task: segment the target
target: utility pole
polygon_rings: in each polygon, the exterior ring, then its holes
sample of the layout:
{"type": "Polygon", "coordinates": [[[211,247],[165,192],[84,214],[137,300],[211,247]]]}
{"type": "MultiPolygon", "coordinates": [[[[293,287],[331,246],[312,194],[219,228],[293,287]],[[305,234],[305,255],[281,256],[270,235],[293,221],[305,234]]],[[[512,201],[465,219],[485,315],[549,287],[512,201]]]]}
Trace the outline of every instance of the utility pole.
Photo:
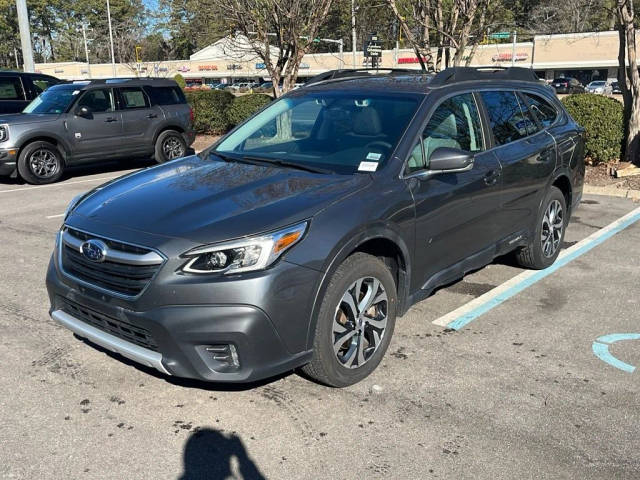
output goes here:
{"type": "Polygon", "coordinates": [[[87,66],[87,70],[89,78],[91,78],[91,74],[89,56],[86,33],[86,26],[83,22],[82,27],[82,31],[84,44],[85,54],[87,66]]]}
{"type": "Polygon", "coordinates": [[[356,36],[356,22],[355,11],[356,13],[355,4],[355,0],[351,0],[351,15],[352,37],[352,66],[355,70],[356,66],[356,44],[357,40],[356,36]]]}
{"type": "Polygon", "coordinates": [[[515,66],[516,58],[516,47],[517,35],[517,31],[514,30],[513,33],[512,57],[512,66],[515,66]]]}
{"type": "Polygon", "coordinates": [[[115,62],[114,49],[112,29],[110,10],[110,5],[109,0],[106,0],[107,4],[107,8],[108,22],[110,42],[111,52],[112,73],[114,78],[116,77],[116,66],[115,62]]]}
{"type": "Polygon", "coordinates": [[[18,17],[21,43],[24,66],[23,67],[26,72],[35,72],[29,23],[28,12],[26,4],[26,0],[16,0],[17,11],[18,17]]]}

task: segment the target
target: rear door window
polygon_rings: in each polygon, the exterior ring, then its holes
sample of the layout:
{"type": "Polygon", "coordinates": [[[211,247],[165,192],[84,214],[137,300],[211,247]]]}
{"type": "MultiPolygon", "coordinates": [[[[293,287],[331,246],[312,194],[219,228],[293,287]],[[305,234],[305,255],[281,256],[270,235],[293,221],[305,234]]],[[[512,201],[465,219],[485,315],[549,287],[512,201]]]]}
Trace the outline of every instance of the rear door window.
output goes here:
{"type": "Polygon", "coordinates": [[[186,103],[184,96],[178,87],[145,87],[145,90],[155,105],[171,105],[186,103]]]}
{"type": "Polygon", "coordinates": [[[0,100],[24,100],[24,94],[21,81],[18,77],[0,77],[0,100]]]}
{"type": "Polygon", "coordinates": [[[550,127],[556,120],[558,116],[558,111],[547,101],[538,95],[527,93],[522,93],[523,96],[529,105],[530,109],[535,115],[544,128],[550,127]]]}
{"type": "Polygon", "coordinates": [[[125,109],[149,108],[149,103],[142,89],[137,87],[129,87],[120,89],[120,94],[122,101],[121,109],[125,109]]]}
{"type": "Polygon", "coordinates": [[[532,121],[526,117],[521,108],[515,92],[509,91],[490,91],[488,92],[481,92],[481,96],[486,107],[489,116],[490,124],[495,139],[496,145],[504,145],[509,143],[526,137],[529,133],[532,121]]]}

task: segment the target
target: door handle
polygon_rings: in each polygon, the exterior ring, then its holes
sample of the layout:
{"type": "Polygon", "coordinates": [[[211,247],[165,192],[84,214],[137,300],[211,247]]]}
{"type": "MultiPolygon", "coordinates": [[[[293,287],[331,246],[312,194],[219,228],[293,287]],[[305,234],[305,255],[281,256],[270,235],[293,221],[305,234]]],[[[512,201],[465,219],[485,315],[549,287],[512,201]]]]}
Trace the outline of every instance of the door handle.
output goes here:
{"type": "Polygon", "coordinates": [[[500,176],[500,172],[497,170],[491,170],[485,174],[484,179],[485,184],[490,185],[494,185],[498,180],[500,176]]]}
{"type": "Polygon", "coordinates": [[[159,117],[158,116],[157,114],[153,113],[149,114],[145,116],[150,119],[155,118],[159,117]]]}
{"type": "Polygon", "coordinates": [[[114,122],[118,121],[117,120],[117,119],[113,117],[109,117],[105,119],[105,122],[109,123],[114,122]]]}

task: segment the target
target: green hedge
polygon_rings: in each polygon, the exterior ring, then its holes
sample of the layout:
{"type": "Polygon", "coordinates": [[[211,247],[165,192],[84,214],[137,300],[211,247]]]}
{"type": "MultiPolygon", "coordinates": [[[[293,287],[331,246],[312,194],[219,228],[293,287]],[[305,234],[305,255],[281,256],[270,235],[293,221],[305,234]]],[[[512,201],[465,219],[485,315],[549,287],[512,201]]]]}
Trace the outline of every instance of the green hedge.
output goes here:
{"type": "Polygon", "coordinates": [[[619,101],[602,95],[586,94],[568,95],[561,100],[571,115],[586,131],[585,157],[593,163],[614,161],[620,158],[623,135],[623,106],[619,101]]]}
{"type": "Polygon", "coordinates": [[[194,110],[194,125],[196,132],[200,133],[215,134],[213,135],[227,133],[231,125],[228,117],[228,109],[235,97],[229,92],[218,90],[203,90],[199,91],[185,92],[186,97],[188,102],[194,110]]]}
{"type": "Polygon", "coordinates": [[[232,126],[237,125],[271,102],[272,98],[268,95],[262,94],[247,94],[247,95],[235,97],[227,112],[229,121],[232,126]]]}

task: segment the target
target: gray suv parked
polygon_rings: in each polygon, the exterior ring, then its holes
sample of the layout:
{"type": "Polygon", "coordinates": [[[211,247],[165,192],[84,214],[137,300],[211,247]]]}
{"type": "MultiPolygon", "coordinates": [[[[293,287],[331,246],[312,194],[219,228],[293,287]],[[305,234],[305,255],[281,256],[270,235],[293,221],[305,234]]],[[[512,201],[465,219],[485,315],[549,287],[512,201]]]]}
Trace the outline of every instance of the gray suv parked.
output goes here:
{"type": "Polygon", "coordinates": [[[26,181],[33,184],[53,183],[61,177],[66,166],[109,159],[152,155],[160,163],[184,156],[195,137],[193,129],[193,113],[186,101],[184,94],[174,81],[162,79],[113,79],[59,84],[50,87],[29,104],[21,114],[0,115],[0,175],[10,175],[16,172],[26,181]]]}
{"type": "Polygon", "coordinates": [[[584,133],[549,88],[539,82],[532,71],[518,68],[488,71],[450,69],[433,76],[412,73],[359,76],[357,71],[336,72],[294,91],[273,102],[201,154],[130,174],[74,199],[58,235],[47,278],[52,317],[78,335],[168,375],[217,381],[238,382],[260,379],[302,366],[306,374],[330,386],[348,386],[366,377],[380,362],[393,335],[396,319],[437,288],[491,262],[496,256],[512,252],[523,267],[545,269],[557,259],[569,217],[581,200],[584,174],[584,133]]]}

